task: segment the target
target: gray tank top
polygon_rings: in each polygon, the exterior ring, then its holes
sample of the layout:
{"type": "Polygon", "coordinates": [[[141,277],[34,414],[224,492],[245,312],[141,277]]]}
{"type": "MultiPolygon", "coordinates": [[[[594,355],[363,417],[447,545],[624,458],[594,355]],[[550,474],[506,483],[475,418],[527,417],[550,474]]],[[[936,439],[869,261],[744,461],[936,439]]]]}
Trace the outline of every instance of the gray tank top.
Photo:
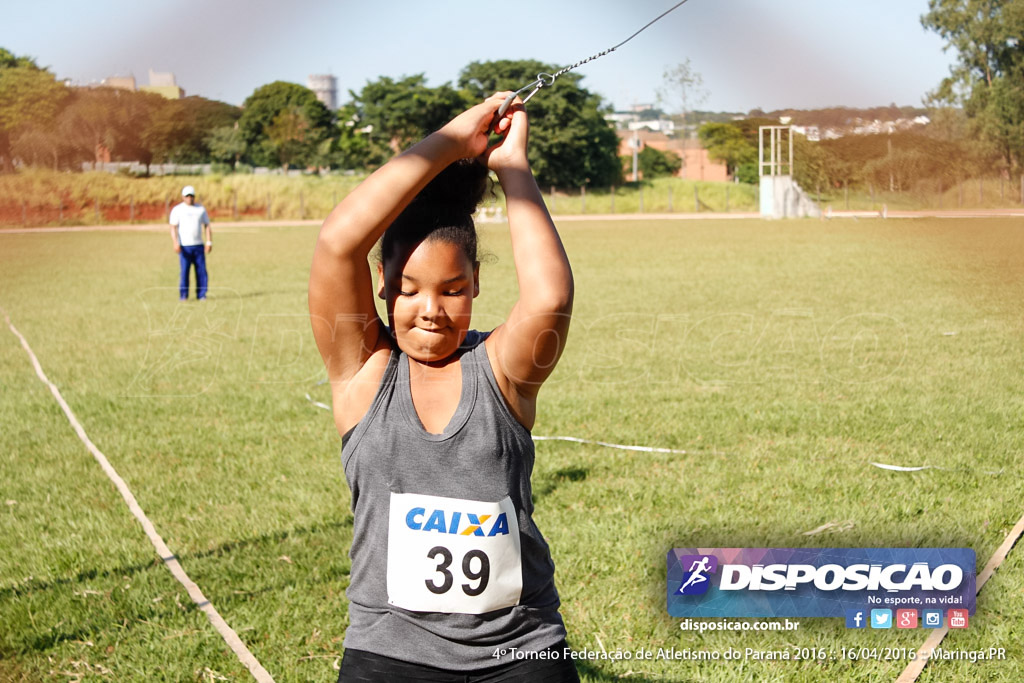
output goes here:
{"type": "Polygon", "coordinates": [[[343,646],[449,670],[474,670],[510,661],[510,656],[494,658],[496,648],[542,651],[565,638],[548,546],[533,520],[531,480],[535,451],[529,431],[511,415],[493,375],[483,342],[487,335],[470,331],[461,351],[462,391],[457,409],[442,434],[430,434],[421,424],[412,401],[408,357],[394,349],[369,412],[343,440],[342,461],[352,496],[354,532],[350,553],[349,622],[343,646]]]}

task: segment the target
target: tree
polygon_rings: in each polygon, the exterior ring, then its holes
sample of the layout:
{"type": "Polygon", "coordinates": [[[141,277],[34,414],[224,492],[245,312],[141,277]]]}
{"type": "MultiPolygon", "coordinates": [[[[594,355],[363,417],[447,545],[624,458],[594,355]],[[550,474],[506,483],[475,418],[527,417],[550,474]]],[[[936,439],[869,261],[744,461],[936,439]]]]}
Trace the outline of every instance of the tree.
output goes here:
{"type": "Polygon", "coordinates": [[[156,162],[172,161],[178,163],[204,163],[212,158],[209,140],[212,131],[218,128],[232,126],[242,113],[238,108],[228,104],[199,97],[191,97],[177,100],[152,100],[151,115],[142,132],[142,138],[148,151],[156,162]]]}
{"type": "Polygon", "coordinates": [[[709,157],[714,160],[725,162],[729,175],[736,175],[737,170],[743,165],[755,163],[757,159],[757,147],[749,139],[739,127],[730,123],[709,123],[702,126],[697,133],[702,144],[708,151],[709,157]]]}
{"type": "Polygon", "coordinates": [[[977,134],[994,145],[1007,165],[1024,165],[1024,0],[929,0],[929,12],[921,17],[923,26],[938,33],[958,54],[959,61],[932,94],[933,102],[962,105],[977,134]]]}
{"type": "Polygon", "coordinates": [[[291,165],[310,166],[324,136],[314,130],[301,107],[294,105],[280,112],[265,130],[267,141],[273,150],[283,168],[287,169],[291,165]]]}
{"type": "Polygon", "coordinates": [[[352,93],[355,125],[363,132],[375,159],[385,159],[392,154],[411,145],[442,126],[469,106],[469,99],[447,83],[435,88],[428,87],[423,73],[395,80],[389,77],[382,77],[365,85],[360,93],[352,93]]]}
{"type": "Polygon", "coordinates": [[[332,147],[329,151],[329,165],[347,169],[366,169],[375,167],[384,163],[390,155],[390,150],[374,146],[370,137],[372,127],[360,125],[357,106],[353,103],[349,103],[338,109],[338,134],[332,147]]]}
{"type": "Polygon", "coordinates": [[[106,87],[95,88],[74,88],[69,102],[57,118],[57,130],[75,160],[95,162],[98,150],[102,147],[109,151],[112,159],[128,161],[138,161],[148,166],[153,160],[162,161],[164,156],[163,138],[153,132],[154,121],[161,122],[158,114],[169,102],[157,94],[129,91],[106,87]]]}
{"type": "Polygon", "coordinates": [[[647,146],[638,153],[638,169],[646,180],[657,177],[674,176],[682,167],[682,159],[672,151],[661,151],[653,147],[647,146]]]}
{"type": "Polygon", "coordinates": [[[206,141],[212,160],[230,164],[236,168],[246,149],[246,144],[241,131],[236,125],[217,127],[211,131],[206,141]]]}
{"type": "Polygon", "coordinates": [[[685,126],[687,114],[698,104],[706,100],[708,94],[703,85],[703,80],[700,74],[692,68],[688,57],[684,62],[680,63],[673,67],[666,68],[663,74],[663,86],[657,90],[658,100],[680,115],[685,126]]]}
{"type": "Polygon", "coordinates": [[[301,119],[301,124],[293,120],[292,131],[297,124],[305,128],[304,139],[316,140],[316,144],[333,134],[331,112],[319,101],[311,90],[296,84],[277,81],[259,88],[243,102],[243,111],[238,123],[247,147],[249,159],[256,165],[285,165],[299,159],[290,156],[294,151],[294,146],[281,147],[287,118],[297,116],[301,119]],[[277,143],[270,139],[270,130],[276,131],[277,143]],[[282,160],[279,153],[284,149],[288,160],[282,160]],[[288,112],[283,119],[279,119],[283,112],[288,112]]]}
{"type": "MultiPolygon", "coordinates": [[[[617,155],[618,137],[613,127],[605,120],[600,97],[579,86],[583,76],[566,72],[552,86],[541,89],[527,104],[530,120],[530,134],[529,161],[541,186],[573,188],[588,184],[605,187],[622,182],[622,169],[617,155]]],[[[473,62],[462,70],[458,86],[467,91],[472,101],[480,101],[496,91],[517,88],[534,80],[539,73],[552,73],[557,69],[550,65],[532,60],[473,62]]]]}
{"type": "Polygon", "coordinates": [[[26,57],[17,57],[0,47],[0,158],[3,164],[3,170],[9,172],[14,169],[11,145],[14,138],[28,128],[45,129],[50,127],[68,94],[68,89],[57,81],[50,71],[39,68],[34,61],[26,57]]]}

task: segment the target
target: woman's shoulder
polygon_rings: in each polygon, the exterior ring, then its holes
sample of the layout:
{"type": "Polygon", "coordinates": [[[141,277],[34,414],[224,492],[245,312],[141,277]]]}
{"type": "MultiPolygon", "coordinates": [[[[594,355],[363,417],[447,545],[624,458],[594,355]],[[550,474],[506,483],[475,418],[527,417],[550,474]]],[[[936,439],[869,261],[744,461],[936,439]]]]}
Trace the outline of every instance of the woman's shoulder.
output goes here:
{"type": "Polygon", "coordinates": [[[482,346],[493,330],[484,332],[476,330],[469,330],[464,340],[460,345],[459,350],[461,352],[473,351],[482,346]]]}

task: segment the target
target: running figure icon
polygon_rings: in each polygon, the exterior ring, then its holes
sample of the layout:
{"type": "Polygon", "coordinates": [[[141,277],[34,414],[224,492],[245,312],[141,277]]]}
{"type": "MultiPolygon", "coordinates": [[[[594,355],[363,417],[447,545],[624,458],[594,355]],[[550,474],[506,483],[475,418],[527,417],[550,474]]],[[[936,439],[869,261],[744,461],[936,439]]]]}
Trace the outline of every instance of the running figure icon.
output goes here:
{"type": "Polygon", "coordinates": [[[704,574],[712,569],[709,565],[709,556],[704,556],[698,561],[694,561],[688,570],[690,574],[686,581],[680,586],[679,593],[683,595],[688,587],[708,581],[708,577],[704,574]]]}

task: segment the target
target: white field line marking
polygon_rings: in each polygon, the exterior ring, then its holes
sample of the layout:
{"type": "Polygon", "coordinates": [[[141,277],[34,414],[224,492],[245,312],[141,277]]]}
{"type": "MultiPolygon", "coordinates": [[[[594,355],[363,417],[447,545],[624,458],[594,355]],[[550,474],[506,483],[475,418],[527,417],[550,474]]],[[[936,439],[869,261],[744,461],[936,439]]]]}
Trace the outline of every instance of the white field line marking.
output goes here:
{"type": "Polygon", "coordinates": [[[565,441],[584,444],[597,445],[610,448],[632,451],[658,453],[690,454],[685,450],[673,449],[654,447],[623,445],[585,439],[569,436],[533,436],[533,441],[565,441]]]}
{"type": "Polygon", "coordinates": [[[205,613],[213,626],[259,683],[273,683],[273,679],[205,596],[195,582],[190,579],[181,566],[176,556],[172,553],[138,503],[126,483],[116,471],[105,456],[92,442],[57,388],[46,376],[37,358],[24,337],[13,325],[6,311],[0,308],[10,329],[19,339],[41,381],[48,386],[75,431],[120,493],[134,516],[139,521],[164,564],[184,588],[197,607],[205,613]]]}
{"type": "MultiPolygon", "coordinates": [[[[978,577],[976,587],[976,594],[980,592],[985,583],[993,576],[995,572],[1007,557],[1010,551],[1024,533],[1024,517],[1023,515],[991,557],[983,570],[978,577]]],[[[914,683],[927,663],[931,651],[938,647],[949,630],[947,625],[942,628],[935,630],[926,640],[917,652],[917,658],[907,666],[897,679],[897,683],[914,683]]]]}

